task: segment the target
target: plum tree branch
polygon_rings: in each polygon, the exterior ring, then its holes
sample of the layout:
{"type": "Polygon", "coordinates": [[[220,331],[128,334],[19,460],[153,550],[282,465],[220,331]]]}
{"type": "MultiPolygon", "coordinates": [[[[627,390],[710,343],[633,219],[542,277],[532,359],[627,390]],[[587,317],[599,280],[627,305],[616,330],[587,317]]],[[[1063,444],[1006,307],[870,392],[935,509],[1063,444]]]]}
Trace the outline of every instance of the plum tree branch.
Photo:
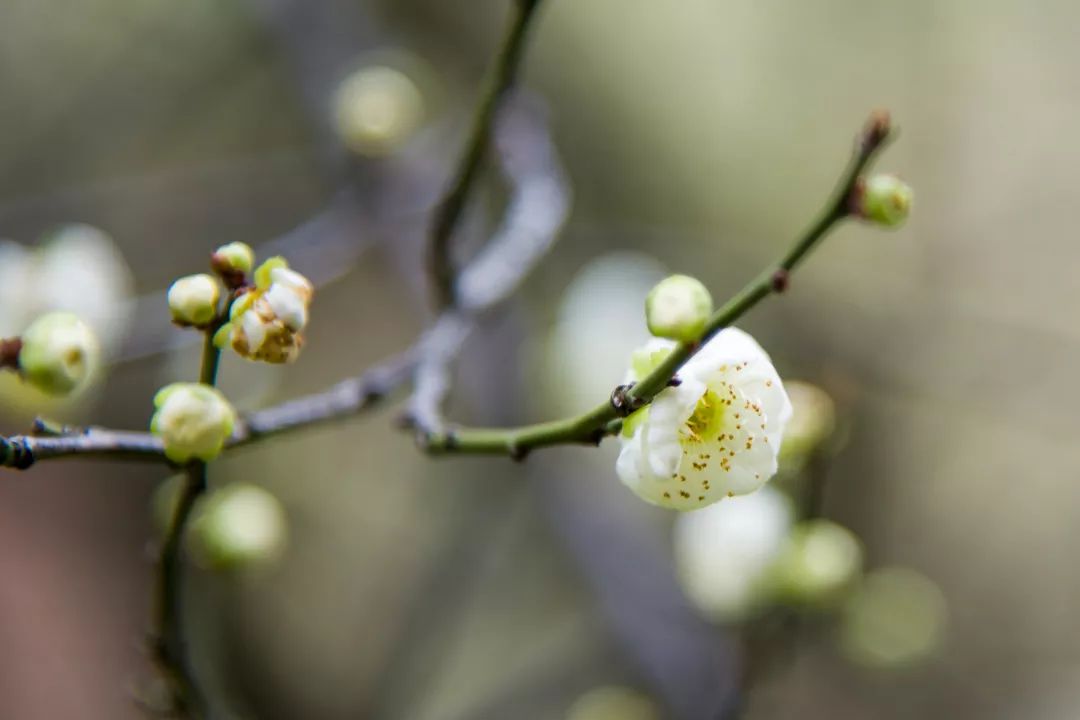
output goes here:
{"type": "MultiPolygon", "coordinates": [[[[618,431],[627,411],[647,404],[676,377],[677,372],[707,340],[742,317],[766,297],[786,290],[790,275],[837,224],[854,215],[864,171],[893,136],[887,114],[875,112],[857,138],[853,154],[832,195],[817,218],[784,254],[714,313],[698,341],[679,344],[656,370],[631,388],[617,388],[611,399],[578,416],[515,428],[453,428],[442,419],[440,408],[449,388],[448,369],[479,315],[507,299],[550,247],[564,219],[570,202],[547,137],[533,137],[525,152],[506,152],[506,173],[516,183],[515,197],[491,243],[462,271],[458,285],[459,308],[447,312],[407,350],[359,376],[344,381],[324,391],[253,413],[241,422],[226,448],[237,448],[271,436],[358,414],[410,382],[415,384],[407,415],[420,447],[430,454],[500,454],[521,459],[533,449],[562,444],[595,444],[618,431]]],[[[76,456],[165,461],[160,441],[149,434],[91,428],[77,434],[61,435],[0,437],[0,465],[22,469],[39,460],[76,456]]],[[[507,118],[507,127],[528,135],[522,115],[507,118]]]]}

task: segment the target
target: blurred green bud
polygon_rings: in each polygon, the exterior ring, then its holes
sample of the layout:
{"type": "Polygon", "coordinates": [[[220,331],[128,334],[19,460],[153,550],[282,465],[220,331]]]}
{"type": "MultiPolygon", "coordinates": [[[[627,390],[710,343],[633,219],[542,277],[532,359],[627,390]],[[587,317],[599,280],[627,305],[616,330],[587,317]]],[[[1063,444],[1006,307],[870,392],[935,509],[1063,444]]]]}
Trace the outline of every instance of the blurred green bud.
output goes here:
{"type": "Polygon", "coordinates": [[[788,380],[783,383],[792,404],[793,413],[785,429],[780,454],[781,463],[799,463],[814,452],[833,435],[836,427],[836,411],[834,402],[824,390],[810,383],[794,380],[788,380]]]}
{"type": "Polygon", "coordinates": [[[22,345],[18,358],[19,369],[23,377],[29,384],[50,395],[57,396],[71,395],[84,387],[98,361],[100,353],[98,340],[91,328],[71,312],[53,312],[38,317],[22,335],[22,345]]]}
{"type": "Polygon", "coordinates": [[[338,134],[349,148],[360,155],[371,156],[384,156],[396,150],[414,133],[421,121],[424,112],[422,95],[410,77],[398,70],[384,66],[370,66],[358,70],[342,82],[335,97],[335,117],[338,134]]]}
{"type": "Polygon", "coordinates": [[[188,545],[196,562],[204,568],[215,570],[233,570],[272,562],[280,557],[287,544],[288,527],[285,512],[280,502],[270,493],[261,487],[246,483],[234,483],[217,490],[200,500],[194,511],[187,538],[188,545]]]}
{"type": "Polygon", "coordinates": [[[588,691],[576,700],[567,713],[566,720],[657,720],[661,717],[659,709],[654,701],[646,695],[629,687],[617,686],[601,686],[588,691]]]}
{"type": "Polygon", "coordinates": [[[232,242],[218,248],[212,255],[212,263],[216,271],[220,273],[241,273],[246,274],[251,272],[254,266],[255,258],[254,250],[244,242],[232,242]]]}
{"type": "Polygon", "coordinates": [[[218,282],[211,275],[203,273],[181,277],[172,284],[167,293],[168,304],[173,321],[181,325],[204,326],[213,321],[216,316],[220,294],[218,282]]]}
{"type": "Polygon", "coordinates": [[[779,600],[808,605],[829,605],[838,600],[848,591],[861,570],[863,555],[861,543],[850,530],[829,520],[818,519],[802,522],[794,528],[785,548],[772,569],[771,579],[775,594],[779,600]]]}
{"type": "Polygon", "coordinates": [[[197,383],[174,383],[159,390],[154,399],[155,411],[151,421],[151,431],[162,438],[166,457],[175,463],[184,463],[194,458],[206,461],[214,459],[221,451],[225,442],[232,433],[236,418],[235,410],[220,391],[208,385],[197,383]]]}
{"type": "Polygon", "coordinates": [[[908,218],[913,202],[913,189],[895,175],[879,174],[866,179],[861,192],[859,206],[859,213],[863,218],[887,227],[898,227],[908,218]]]}
{"type": "Polygon", "coordinates": [[[684,275],[673,275],[664,279],[651,290],[646,299],[645,309],[648,328],[654,336],[684,342],[697,340],[703,331],[713,310],[713,300],[707,288],[695,278],[684,275]]]}
{"type": "Polygon", "coordinates": [[[840,629],[840,646],[846,657],[857,664],[880,668],[911,666],[932,657],[942,644],[948,621],[948,610],[945,596],[934,582],[916,571],[906,568],[885,568],[869,573],[845,606],[840,629]]]}

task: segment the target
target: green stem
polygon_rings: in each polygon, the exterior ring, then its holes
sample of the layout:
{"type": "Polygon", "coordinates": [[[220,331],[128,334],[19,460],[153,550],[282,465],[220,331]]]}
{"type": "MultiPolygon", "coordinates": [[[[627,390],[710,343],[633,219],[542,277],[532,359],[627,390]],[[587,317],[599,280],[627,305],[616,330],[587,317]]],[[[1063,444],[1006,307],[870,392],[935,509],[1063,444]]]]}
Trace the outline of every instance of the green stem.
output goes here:
{"type": "Polygon", "coordinates": [[[430,240],[429,268],[439,309],[454,305],[456,273],[451,255],[451,239],[465,206],[469,193],[475,182],[490,142],[494,120],[503,97],[514,81],[521,63],[528,29],[541,0],[515,0],[515,10],[488,78],[475,114],[473,126],[464,151],[446,192],[435,211],[430,240]]]}
{"type": "MultiPolygon", "coordinates": [[[[204,716],[206,708],[204,700],[198,690],[190,665],[183,628],[183,540],[188,522],[198,499],[207,489],[207,463],[193,460],[186,468],[183,485],[161,548],[158,563],[154,619],[155,637],[155,657],[169,682],[173,704],[179,713],[196,717],[204,716]]],[[[211,386],[216,384],[221,352],[213,342],[214,333],[228,314],[228,305],[223,317],[206,330],[200,366],[199,382],[211,386]]]]}
{"type": "Polygon", "coordinates": [[[205,491],[207,480],[207,468],[204,462],[195,462],[188,467],[176,506],[159,554],[153,623],[154,631],[153,644],[155,659],[169,683],[173,709],[183,715],[202,715],[203,703],[189,667],[182,621],[182,584],[183,574],[182,551],[184,532],[197,499],[205,491]]]}
{"type": "Polygon", "coordinates": [[[221,351],[214,344],[213,340],[216,330],[219,326],[216,322],[214,328],[206,331],[205,334],[200,369],[199,382],[205,384],[212,386],[216,385],[218,371],[220,363],[221,351]]]}

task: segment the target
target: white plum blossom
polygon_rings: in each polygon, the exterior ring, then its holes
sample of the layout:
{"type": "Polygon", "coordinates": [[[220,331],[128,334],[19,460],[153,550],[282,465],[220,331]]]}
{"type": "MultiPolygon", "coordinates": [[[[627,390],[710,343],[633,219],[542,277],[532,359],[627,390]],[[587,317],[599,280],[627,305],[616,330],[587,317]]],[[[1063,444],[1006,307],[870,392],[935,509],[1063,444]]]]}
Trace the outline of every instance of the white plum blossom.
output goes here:
{"type": "Polygon", "coordinates": [[[680,514],[674,526],[673,548],[678,578],[688,598],[705,616],[718,621],[734,621],[744,619],[769,600],[769,576],[771,568],[786,546],[794,518],[792,503],[782,491],[766,486],[757,492],[692,512],[680,514]]]}
{"type": "MultiPolygon", "coordinates": [[[[727,328],[711,339],[677,372],[678,386],[668,387],[655,396],[651,404],[626,418],[620,437],[622,448],[615,468],[621,480],[646,502],[677,510],[691,510],[704,507],[723,498],[750,493],[758,489],[776,473],[783,432],[793,409],[780,379],[767,354],[749,334],[735,328],[727,328]]],[[[661,362],[676,344],[656,338],[635,353],[626,382],[637,382],[661,362]]]]}

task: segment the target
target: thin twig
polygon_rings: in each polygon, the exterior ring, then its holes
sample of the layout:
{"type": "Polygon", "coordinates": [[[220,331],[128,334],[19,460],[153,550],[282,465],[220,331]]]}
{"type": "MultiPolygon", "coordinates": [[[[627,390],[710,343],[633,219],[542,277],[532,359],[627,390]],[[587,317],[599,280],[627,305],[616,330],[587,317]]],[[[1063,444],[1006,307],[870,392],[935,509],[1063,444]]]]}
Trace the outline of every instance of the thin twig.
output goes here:
{"type": "Polygon", "coordinates": [[[435,210],[431,231],[428,262],[437,308],[444,309],[454,305],[457,299],[456,272],[451,251],[451,241],[487,151],[495,118],[505,94],[513,84],[520,66],[528,30],[541,0],[513,0],[514,11],[475,114],[473,126],[462,156],[443,196],[435,210]]]}
{"type": "Polygon", "coordinates": [[[188,663],[185,638],[182,629],[182,610],[181,606],[183,573],[182,550],[184,532],[196,501],[205,490],[207,481],[206,462],[193,462],[188,468],[169,528],[161,547],[156,570],[156,582],[151,640],[154,658],[167,682],[170,698],[170,710],[181,716],[200,715],[204,709],[204,703],[195,683],[188,663]]]}
{"type": "MultiPolygon", "coordinates": [[[[817,220],[776,264],[769,267],[714,314],[698,342],[677,345],[662,365],[622,395],[621,407],[638,407],[651,401],[675,376],[679,368],[693,356],[702,343],[743,316],[768,295],[786,290],[791,273],[835,225],[851,215],[850,202],[860,186],[861,174],[891,137],[886,115],[875,114],[857,140],[856,149],[836,191],[817,220]]],[[[577,417],[509,429],[481,428],[446,429],[424,425],[431,413],[412,419],[420,447],[432,454],[500,454],[520,459],[533,449],[562,444],[596,444],[622,427],[619,406],[608,401],[577,417]]],[[[317,394],[252,414],[232,438],[228,447],[237,447],[270,435],[353,415],[409,380],[422,352],[434,353],[430,335],[425,334],[411,350],[370,372],[317,394]]],[[[0,436],[0,465],[24,470],[37,460],[76,455],[165,461],[159,440],[148,434],[91,428],[81,435],[66,437],[0,436]]],[[[530,235],[507,232],[503,245],[493,245],[490,251],[498,254],[478,257],[477,261],[510,273],[510,280],[492,281],[499,288],[472,310],[486,310],[505,299],[532,268],[529,262],[514,268],[503,260],[529,246],[530,235]]],[[[412,401],[428,408],[438,408],[446,392],[439,382],[429,382],[433,400],[412,401]]],[[[470,280],[468,297],[478,296],[486,274],[470,280]]],[[[543,252],[523,253],[533,263],[543,252]]],[[[437,352],[442,359],[452,358],[453,352],[437,352]]],[[[457,334],[453,334],[455,347],[464,340],[457,334]]]]}

